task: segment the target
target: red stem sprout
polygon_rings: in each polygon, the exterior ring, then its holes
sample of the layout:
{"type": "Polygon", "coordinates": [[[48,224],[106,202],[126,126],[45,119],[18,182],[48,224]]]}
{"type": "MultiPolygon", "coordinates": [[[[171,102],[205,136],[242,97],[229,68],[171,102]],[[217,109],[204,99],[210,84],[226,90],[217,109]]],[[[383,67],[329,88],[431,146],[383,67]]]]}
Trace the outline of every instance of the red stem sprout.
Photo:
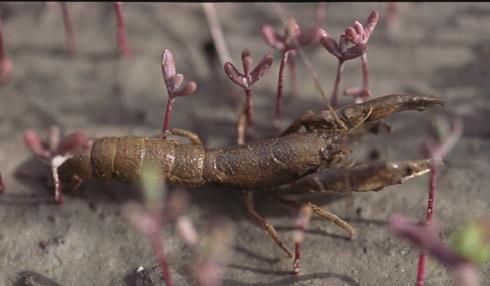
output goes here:
{"type": "Polygon", "coordinates": [[[162,237],[160,227],[157,232],[149,236],[153,248],[156,259],[157,260],[160,267],[164,276],[163,278],[168,286],[172,286],[172,282],[171,280],[170,273],[167,260],[165,253],[163,244],[161,242],[162,237]]]}
{"type": "Polygon", "coordinates": [[[346,63],[342,60],[339,60],[337,66],[336,74],[333,88],[332,93],[332,95],[330,103],[332,107],[336,107],[337,105],[337,100],[338,88],[340,84],[341,76],[342,72],[344,68],[344,63],[346,63]]]}
{"type": "Polygon", "coordinates": [[[293,238],[295,246],[295,253],[293,263],[293,271],[295,275],[299,274],[300,270],[300,266],[301,252],[300,250],[301,244],[304,240],[304,233],[308,226],[312,213],[311,207],[307,203],[300,208],[296,221],[295,232],[294,230],[293,238]]]}
{"type": "Polygon", "coordinates": [[[324,30],[320,30],[321,36],[320,42],[325,49],[331,54],[338,58],[338,62],[337,73],[335,79],[334,85],[332,90],[331,103],[333,107],[337,106],[338,91],[341,78],[341,74],[343,69],[343,65],[345,61],[361,57],[361,61],[363,70],[363,86],[358,93],[354,94],[357,97],[361,96],[366,97],[365,94],[370,94],[369,90],[367,90],[368,70],[367,72],[367,58],[362,58],[366,53],[368,41],[379,19],[379,14],[374,9],[370,14],[364,26],[356,20],[353,27],[349,27],[340,35],[338,43],[324,30]],[[352,43],[353,47],[347,47],[348,43],[352,43]]]}
{"type": "MultiPolygon", "coordinates": [[[[299,45],[300,46],[306,46],[317,42],[320,38],[319,30],[316,26],[304,32],[300,30],[299,26],[293,18],[289,19],[287,27],[285,29],[284,35],[280,35],[274,30],[272,26],[266,25],[262,26],[262,35],[267,44],[273,48],[281,51],[281,64],[279,70],[276,101],[275,118],[278,119],[282,117],[282,104],[283,82],[286,65],[290,56],[294,55],[299,45]]],[[[295,73],[291,73],[291,80],[295,82],[295,73]]],[[[294,65],[294,61],[290,61],[290,67],[294,65]]],[[[295,86],[294,82],[292,85],[295,86]]]]}
{"type": "Polygon", "coordinates": [[[76,50],[75,46],[75,42],[73,30],[71,20],[66,2],[59,2],[62,10],[63,19],[65,34],[65,46],[70,56],[74,55],[76,50]]]}
{"type": "Polygon", "coordinates": [[[114,5],[116,14],[117,22],[117,39],[119,50],[119,51],[123,56],[128,58],[132,56],[132,52],[128,44],[126,33],[126,29],[125,25],[124,16],[122,11],[122,7],[123,3],[121,2],[116,2],[114,5]]]}
{"type": "Polygon", "coordinates": [[[5,186],[3,182],[3,180],[0,172],[0,194],[4,192],[5,190],[5,186]]]}
{"type": "Polygon", "coordinates": [[[199,245],[194,248],[195,252],[195,257],[192,266],[193,273],[197,283],[196,284],[200,286],[220,286],[219,278],[219,274],[223,271],[223,267],[230,256],[230,247],[234,237],[234,230],[232,224],[227,222],[222,222],[214,225],[209,232],[209,234],[203,239],[201,239],[199,245]]]}
{"type": "Polygon", "coordinates": [[[294,57],[290,56],[292,57],[288,57],[288,63],[290,75],[291,82],[290,83],[290,92],[292,97],[296,96],[297,89],[296,84],[296,65],[294,61],[294,57]]]}
{"type": "Polygon", "coordinates": [[[42,140],[37,132],[33,130],[26,130],[23,136],[24,142],[27,148],[43,162],[50,166],[52,174],[54,186],[55,201],[58,203],[63,203],[63,196],[61,190],[61,183],[57,171],[58,167],[71,157],[73,153],[78,151],[82,148],[86,148],[92,143],[85,134],[81,132],[75,132],[61,139],[60,134],[59,127],[53,126],[49,129],[48,140],[42,140]]]}
{"type": "Polygon", "coordinates": [[[277,118],[281,118],[282,116],[282,112],[283,100],[282,96],[283,92],[283,85],[284,75],[286,64],[288,60],[288,56],[290,55],[290,51],[286,51],[282,53],[280,65],[279,69],[279,73],[277,89],[276,106],[275,113],[275,117],[277,118]]]}
{"type": "Polygon", "coordinates": [[[0,16],[0,84],[6,84],[9,82],[11,74],[12,67],[12,63],[10,59],[6,57],[5,49],[4,48],[3,33],[3,29],[2,20],[0,16]]]}
{"type": "MultiPolygon", "coordinates": [[[[439,237],[437,229],[433,224],[417,224],[400,215],[391,215],[389,223],[390,229],[394,234],[408,240],[424,252],[429,254],[444,266],[453,272],[457,281],[456,285],[463,286],[476,286],[480,285],[477,270],[473,262],[464,257],[447,246],[439,237]]],[[[424,279],[418,280],[416,285],[424,285],[424,279]]],[[[425,267],[421,269],[425,272],[425,267]]],[[[419,269],[421,267],[419,263],[419,269]]]]}
{"type": "Polygon", "coordinates": [[[253,110],[252,109],[252,94],[250,89],[252,85],[260,79],[270,68],[273,62],[273,57],[269,54],[263,57],[262,59],[252,71],[251,68],[253,63],[250,51],[246,49],[244,49],[241,56],[243,68],[243,74],[239,72],[234,65],[230,62],[226,62],[224,66],[224,70],[229,79],[244,90],[246,98],[246,103],[245,112],[246,116],[247,126],[252,126],[253,122],[252,117],[253,110]]]}
{"type": "Polygon", "coordinates": [[[141,181],[143,185],[144,197],[144,205],[131,204],[125,208],[124,212],[127,218],[141,231],[149,238],[156,259],[163,273],[163,278],[166,285],[172,285],[169,269],[168,260],[162,244],[164,230],[164,226],[175,218],[177,231],[185,243],[194,253],[194,259],[191,270],[193,275],[196,280],[196,285],[205,286],[219,286],[218,274],[223,267],[220,263],[229,256],[229,247],[234,234],[230,224],[221,224],[211,230],[209,235],[201,239],[189,217],[182,213],[187,206],[187,199],[180,191],[174,192],[167,201],[165,200],[166,192],[165,183],[158,179],[159,168],[149,168],[144,170],[143,169],[141,181]]]}
{"type": "MultiPolygon", "coordinates": [[[[439,165],[441,164],[442,160],[460,137],[462,133],[462,124],[460,121],[456,121],[452,128],[450,135],[441,143],[429,142],[427,145],[427,149],[429,153],[431,160],[430,170],[428,203],[427,208],[425,222],[426,225],[431,225],[435,211],[435,202],[437,187],[437,178],[439,165]]],[[[423,286],[425,282],[425,270],[426,252],[422,250],[419,257],[416,283],[417,286],[423,286]]]]}
{"type": "Polygon", "coordinates": [[[164,117],[163,126],[163,131],[164,133],[167,129],[168,130],[170,119],[173,109],[173,105],[175,101],[175,98],[170,98],[170,96],[168,100],[164,117]]]}
{"type": "Polygon", "coordinates": [[[317,5],[317,7],[315,17],[316,25],[317,27],[321,27],[325,21],[326,19],[326,3],[324,2],[319,2],[317,5]]]}
{"type": "Polygon", "coordinates": [[[388,2],[387,5],[387,24],[389,28],[393,26],[398,17],[399,11],[399,3],[397,2],[388,2]]]}
{"type": "Polygon", "coordinates": [[[365,53],[359,58],[361,58],[362,78],[362,85],[360,88],[356,87],[347,88],[344,92],[345,97],[346,96],[350,96],[354,98],[355,98],[355,103],[361,103],[367,100],[371,95],[371,93],[369,89],[369,74],[367,64],[367,53],[365,53]]]}
{"type": "Polygon", "coordinates": [[[163,274],[165,285],[172,285],[168,262],[162,242],[164,227],[167,222],[174,218],[186,207],[187,203],[184,196],[179,193],[175,193],[167,202],[165,201],[166,191],[165,183],[158,179],[158,170],[154,168],[143,169],[141,181],[143,185],[144,202],[143,206],[131,204],[124,210],[127,217],[138,229],[148,236],[152,248],[154,252],[155,258],[158,263],[163,274]]]}
{"type": "Polygon", "coordinates": [[[147,203],[144,207],[130,206],[125,210],[127,213],[126,215],[135,226],[147,235],[154,253],[156,259],[163,274],[165,285],[173,286],[169,270],[168,261],[162,243],[163,236],[162,233],[162,225],[167,221],[167,217],[163,217],[164,211],[160,205],[153,209],[151,205],[147,203]]]}
{"type": "MultiPolygon", "coordinates": [[[[173,109],[173,105],[176,97],[183,96],[187,96],[193,94],[197,87],[197,84],[193,81],[184,83],[184,76],[181,74],[176,74],[175,62],[173,54],[169,50],[165,50],[162,54],[162,60],[161,62],[163,79],[167,89],[169,99],[168,100],[163,122],[163,135],[168,129],[169,125],[171,116],[173,109]]],[[[162,138],[166,138],[164,134],[162,138]]]]}

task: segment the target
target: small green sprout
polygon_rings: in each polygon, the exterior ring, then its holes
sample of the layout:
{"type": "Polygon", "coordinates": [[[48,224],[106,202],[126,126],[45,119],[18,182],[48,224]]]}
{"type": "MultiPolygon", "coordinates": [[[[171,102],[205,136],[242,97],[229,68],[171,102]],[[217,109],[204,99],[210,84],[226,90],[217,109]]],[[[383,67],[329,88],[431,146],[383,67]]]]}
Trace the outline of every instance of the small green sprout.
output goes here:
{"type": "Polygon", "coordinates": [[[165,200],[166,190],[166,186],[164,180],[160,179],[159,170],[156,166],[147,166],[142,170],[141,175],[141,183],[144,195],[145,204],[147,208],[152,210],[162,208],[165,200]]]}
{"type": "Polygon", "coordinates": [[[490,260],[490,222],[482,220],[478,220],[468,224],[464,227],[453,234],[451,241],[450,246],[454,251],[466,259],[478,264],[482,264],[490,260]]]}

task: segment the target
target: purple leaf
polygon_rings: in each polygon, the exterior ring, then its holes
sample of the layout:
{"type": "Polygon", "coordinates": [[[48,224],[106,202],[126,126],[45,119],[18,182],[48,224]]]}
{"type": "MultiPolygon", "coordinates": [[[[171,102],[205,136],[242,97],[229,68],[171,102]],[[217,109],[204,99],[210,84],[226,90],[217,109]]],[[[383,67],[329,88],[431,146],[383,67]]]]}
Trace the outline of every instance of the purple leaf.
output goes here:
{"type": "Polygon", "coordinates": [[[464,259],[459,256],[447,247],[439,237],[436,229],[433,225],[423,226],[414,223],[400,215],[392,215],[389,221],[390,228],[393,233],[398,236],[406,239],[419,248],[423,250],[427,250],[430,255],[439,261],[439,262],[448,267],[453,267],[464,262],[464,259]]]}
{"type": "Polygon", "coordinates": [[[268,25],[264,25],[262,28],[262,35],[265,41],[273,48],[281,50],[284,49],[285,45],[284,42],[284,38],[277,34],[272,26],[268,25]]]}
{"type": "Polygon", "coordinates": [[[317,43],[323,35],[319,28],[313,27],[315,28],[311,28],[306,31],[301,33],[298,37],[298,41],[299,45],[304,46],[305,46],[317,43]]]}
{"type": "Polygon", "coordinates": [[[41,140],[37,132],[33,130],[26,130],[23,135],[23,139],[25,144],[28,149],[36,155],[41,157],[48,158],[49,158],[50,154],[50,152],[46,146],[46,143],[41,140]]]}
{"type": "Polygon", "coordinates": [[[172,97],[186,96],[190,95],[196,90],[197,86],[197,84],[193,81],[189,82],[188,82],[182,86],[181,86],[177,88],[172,91],[172,97]]]}
{"type": "Polygon", "coordinates": [[[322,37],[322,39],[320,41],[321,45],[331,54],[340,59],[341,57],[342,59],[342,53],[340,49],[339,44],[332,38],[327,34],[326,36],[322,37]]]}
{"type": "Polygon", "coordinates": [[[165,50],[163,54],[162,55],[162,74],[168,90],[172,90],[174,88],[172,79],[175,75],[176,74],[175,63],[174,57],[170,50],[165,50]]]}
{"type": "Polygon", "coordinates": [[[286,38],[290,38],[288,40],[289,43],[291,40],[291,38],[295,38],[299,36],[301,32],[300,28],[295,19],[294,18],[290,18],[288,22],[288,30],[286,30],[286,38]]]}
{"type": "Polygon", "coordinates": [[[357,21],[355,21],[354,24],[354,28],[357,34],[361,36],[365,33],[364,30],[364,29],[361,23],[357,21]]]}
{"type": "Polygon", "coordinates": [[[263,57],[263,58],[255,68],[250,74],[250,82],[249,84],[250,86],[260,79],[269,69],[272,65],[273,61],[273,56],[269,54],[263,57]]]}
{"type": "Polygon", "coordinates": [[[173,88],[171,89],[172,91],[180,87],[184,80],[184,76],[181,74],[176,74],[172,79],[173,88]]]}
{"type": "Polygon", "coordinates": [[[253,62],[250,51],[248,49],[244,49],[242,52],[241,59],[242,57],[242,63],[245,77],[246,76],[250,73],[250,71],[251,67],[253,63],[253,62]]]}
{"type": "Polygon", "coordinates": [[[339,48],[341,52],[341,53],[345,53],[346,49],[347,51],[348,41],[346,37],[345,33],[344,33],[340,35],[339,40],[339,48]]]}
{"type": "Polygon", "coordinates": [[[375,10],[373,10],[370,14],[367,21],[366,22],[365,26],[364,31],[368,38],[369,38],[371,34],[376,26],[379,19],[379,15],[377,11],[375,10]]]}
{"type": "Polygon", "coordinates": [[[349,60],[357,58],[363,55],[366,51],[366,46],[364,45],[356,45],[348,49],[343,53],[342,57],[344,61],[347,60],[349,60]]]}
{"type": "Polygon", "coordinates": [[[235,67],[231,62],[226,62],[224,66],[224,71],[231,81],[245,89],[249,88],[248,82],[245,76],[238,72],[238,71],[235,67]]]}
{"type": "Polygon", "coordinates": [[[354,28],[350,27],[348,27],[345,31],[345,36],[347,40],[355,44],[360,44],[362,43],[362,39],[361,35],[356,32],[354,28]]]}
{"type": "Polygon", "coordinates": [[[68,153],[72,153],[76,151],[77,149],[82,148],[88,145],[90,141],[86,135],[82,132],[75,132],[65,137],[61,140],[59,144],[56,148],[53,153],[53,155],[62,155],[68,153]]]}

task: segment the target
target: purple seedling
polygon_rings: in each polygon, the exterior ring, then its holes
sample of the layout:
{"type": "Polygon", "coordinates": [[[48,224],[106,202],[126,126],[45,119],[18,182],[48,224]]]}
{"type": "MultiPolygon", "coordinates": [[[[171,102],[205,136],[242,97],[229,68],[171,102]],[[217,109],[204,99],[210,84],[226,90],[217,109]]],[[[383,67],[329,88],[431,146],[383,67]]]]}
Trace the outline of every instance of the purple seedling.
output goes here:
{"type": "Polygon", "coordinates": [[[199,237],[194,225],[188,215],[180,215],[176,220],[176,228],[180,236],[183,240],[186,245],[192,248],[196,247],[198,245],[199,241],[199,237]]]}
{"type": "Polygon", "coordinates": [[[147,235],[154,253],[156,259],[163,274],[163,278],[165,282],[165,285],[171,286],[173,285],[169,270],[168,262],[162,242],[163,235],[162,234],[162,227],[163,221],[162,214],[163,210],[158,208],[156,209],[150,209],[146,208],[144,209],[130,209],[128,212],[128,217],[133,224],[142,232],[147,235]]]}
{"type": "Polygon", "coordinates": [[[295,275],[299,274],[300,270],[300,265],[301,253],[300,249],[301,245],[304,240],[304,233],[307,228],[312,215],[312,208],[308,205],[303,205],[299,211],[295,226],[295,230],[293,234],[293,238],[295,247],[295,251],[293,263],[293,271],[295,275]]]}
{"type": "MultiPolygon", "coordinates": [[[[163,135],[168,129],[170,120],[173,109],[173,105],[177,97],[182,96],[187,96],[192,94],[197,88],[197,84],[193,81],[188,82],[184,83],[184,76],[181,74],[176,74],[176,70],[174,57],[170,50],[165,50],[162,55],[162,62],[161,60],[162,72],[163,77],[167,90],[169,99],[168,100],[163,122],[163,135]]],[[[164,134],[162,138],[167,138],[164,134]]]]}
{"type": "Polygon", "coordinates": [[[3,194],[5,190],[5,186],[0,172],[0,195],[2,192],[3,194]]]}
{"type": "Polygon", "coordinates": [[[399,3],[397,2],[388,2],[386,7],[387,13],[387,22],[388,28],[390,28],[391,29],[398,18],[399,12],[399,3]]]}
{"type": "Polygon", "coordinates": [[[219,273],[222,272],[226,261],[230,255],[230,246],[234,236],[234,230],[231,224],[225,221],[217,223],[209,230],[207,235],[199,236],[190,218],[186,215],[181,215],[176,220],[176,225],[177,231],[184,242],[194,253],[193,261],[191,264],[191,271],[196,281],[196,285],[203,286],[220,286],[219,273]]]}
{"type": "Polygon", "coordinates": [[[202,238],[199,236],[190,218],[186,215],[181,213],[187,208],[188,200],[181,191],[174,192],[166,202],[166,190],[165,183],[158,179],[158,168],[143,169],[141,181],[143,185],[144,201],[144,205],[131,204],[123,210],[128,219],[141,231],[149,238],[156,259],[162,271],[165,284],[171,286],[172,282],[168,262],[162,242],[164,240],[165,226],[171,221],[175,219],[175,225],[178,233],[185,243],[194,253],[194,260],[192,264],[191,271],[197,282],[197,285],[204,286],[215,286],[219,285],[218,274],[223,268],[221,264],[228,256],[230,242],[233,237],[233,232],[230,224],[221,224],[211,230],[208,235],[202,238]]]}
{"type": "Polygon", "coordinates": [[[59,2],[62,12],[64,26],[65,34],[65,45],[68,52],[70,56],[74,55],[76,50],[75,46],[75,42],[73,30],[71,21],[68,9],[67,4],[66,2],[59,2]]]}
{"type": "MultiPolygon", "coordinates": [[[[151,168],[143,171],[142,175],[142,179],[144,198],[144,206],[134,205],[129,205],[125,210],[127,218],[142,232],[147,235],[157,261],[163,274],[165,285],[172,286],[173,284],[170,275],[168,262],[162,242],[163,236],[163,227],[175,213],[170,211],[176,209],[170,204],[175,203],[175,199],[165,205],[164,199],[166,191],[165,184],[159,182],[156,174],[156,170],[151,168]]],[[[179,201],[176,205],[178,210],[184,204],[180,202],[181,197],[178,197],[179,201]]]]}
{"type": "Polygon", "coordinates": [[[325,2],[318,2],[315,15],[315,21],[316,27],[320,27],[325,23],[326,17],[326,11],[327,11],[325,2]]]}
{"type": "Polygon", "coordinates": [[[124,16],[122,10],[123,3],[121,2],[117,2],[114,4],[117,21],[117,39],[119,50],[119,51],[123,56],[128,58],[132,56],[132,51],[129,46],[128,43],[126,33],[126,29],[125,25],[124,16]]]}
{"type": "Polygon", "coordinates": [[[224,70],[229,79],[244,90],[246,98],[246,103],[244,111],[246,115],[246,126],[252,126],[253,124],[252,116],[253,110],[252,99],[251,86],[261,78],[270,68],[273,62],[273,57],[269,54],[263,57],[262,59],[253,70],[251,69],[253,63],[250,51],[247,48],[242,51],[241,57],[243,69],[243,74],[238,71],[234,65],[230,62],[226,62],[224,65],[224,70]]]}
{"type": "MultiPolygon", "coordinates": [[[[437,228],[433,225],[421,224],[417,224],[400,215],[392,215],[389,222],[390,230],[396,235],[406,239],[424,252],[428,253],[432,257],[436,259],[441,264],[450,270],[455,275],[456,281],[456,285],[461,286],[476,286],[480,285],[478,275],[477,268],[472,260],[449,247],[440,239],[437,228]]],[[[466,241],[459,242],[464,245],[470,244],[470,249],[473,253],[477,252],[486,251],[488,256],[488,240],[485,245],[480,241],[486,239],[480,237],[485,235],[483,232],[489,233],[490,229],[486,221],[486,229],[480,230],[476,233],[474,228],[464,233],[466,241]]],[[[424,285],[424,281],[417,280],[417,285],[424,285]]]]}
{"type": "Polygon", "coordinates": [[[367,65],[367,55],[365,52],[361,57],[362,79],[362,85],[359,89],[359,87],[352,87],[348,88],[344,91],[344,95],[353,97],[355,99],[355,103],[361,103],[367,100],[371,95],[371,93],[369,89],[369,75],[367,65]]]}
{"type": "MultiPolygon", "coordinates": [[[[462,125],[461,121],[456,121],[453,125],[449,135],[442,143],[437,143],[433,140],[427,143],[426,148],[431,158],[429,184],[429,192],[427,209],[426,213],[425,224],[429,226],[432,222],[435,210],[435,202],[437,187],[437,179],[439,167],[443,159],[456,143],[462,133],[462,125]]],[[[417,286],[423,286],[425,279],[425,267],[426,255],[425,251],[421,251],[418,262],[417,281],[417,286]]],[[[441,126],[437,126],[440,134],[442,129],[441,126]]]]}
{"type": "Polygon", "coordinates": [[[365,97],[370,92],[367,88],[368,77],[367,64],[367,58],[362,56],[366,54],[366,51],[369,38],[377,23],[379,18],[378,11],[373,10],[370,14],[364,28],[357,20],[354,24],[354,27],[347,28],[344,33],[341,34],[337,43],[326,31],[321,30],[322,37],[321,37],[320,42],[327,51],[338,59],[337,69],[330,102],[333,107],[337,107],[338,94],[338,90],[345,61],[361,57],[361,59],[363,70],[363,85],[361,89],[357,90],[356,96],[361,96],[365,97]],[[349,42],[354,46],[348,47],[349,42]]]}
{"type": "Polygon", "coordinates": [[[194,253],[194,258],[191,264],[191,271],[196,281],[196,285],[203,286],[218,286],[221,284],[219,278],[230,256],[230,247],[234,237],[234,232],[233,225],[228,222],[221,222],[213,225],[211,229],[207,231],[208,234],[200,239],[198,244],[193,247],[194,253]]]}
{"type": "Polygon", "coordinates": [[[283,96],[282,97],[284,74],[286,65],[289,61],[290,68],[293,72],[291,74],[291,79],[293,87],[295,80],[294,63],[291,57],[295,55],[298,46],[306,46],[317,42],[320,38],[319,29],[315,27],[302,32],[294,19],[290,18],[288,22],[288,27],[285,28],[284,35],[279,35],[271,25],[264,25],[262,28],[262,35],[267,44],[273,48],[281,51],[282,55],[279,70],[276,101],[275,116],[276,120],[282,116],[283,96]]]}
{"type": "Polygon", "coordinates": [[[361,88],[350,88],[345,90],[345,95],[354,97],[358,103],[365,101],[371,94],[368,84],[369,80],[369,76],[367,64],[367,45],[369,38],[373,31],[379,19],[379,15],[376,11],[372,11],[365,25],[366,29],[357,20],[354,24],[354,27],[350,27],[346,29],[345,34],[348,41],[355,45],[364,46],[364,52],[361,57],[362,77],[362,84],[361,88]]]}
{"type": "Polygon", "coordinates": [[[73,153],[81,149],[89,146],[91,142],[83,132],[75,132],[66,136],[62,140],[60,137],[60,132],[58,127],[54,126],[50,128],[48,135],[48,140],[42,140],[37,132],[33,130],[26,130],[23,136],[24,142],[27,148],[43,162],[47,164],[51,167],[52,176],[53,176],[55,200],[58,203],[62,203],[63,199],[60,182],[57,169],[64,162],[71,157],[73,153]]]}
{"type": "Polygon", "coordinates": [[[3,40],[3,31],[2,20],[0,17],[0,84],[6,84],[9,82],[11,74],[12,67],[12,63],[10,59],[6,57],[3,40]]]}

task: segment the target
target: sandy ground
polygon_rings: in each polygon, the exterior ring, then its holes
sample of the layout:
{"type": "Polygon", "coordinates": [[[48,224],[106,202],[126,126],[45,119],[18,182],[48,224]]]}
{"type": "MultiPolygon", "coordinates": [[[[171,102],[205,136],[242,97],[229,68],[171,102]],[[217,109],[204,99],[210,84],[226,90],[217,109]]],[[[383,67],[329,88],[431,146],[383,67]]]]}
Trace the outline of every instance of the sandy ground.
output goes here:
{"type": "MultiPolygon", "coordinates": [[[[124,186],[89,182],[74,194],[67,195],[64,205],[53,205],[42,164],[36,163],[22,142],[22,132],[29,127],[44,133],[51,124],[58,124],[67,132],[82,130],[94,137],[131,134],[144,136],[158,133],[166,100],[159,62],[161,51],[166,48],[173,50],[179,72],[198,83],[197,95],[177,100],[171,126],[196,131],[209,147],[227,146],[235,143],[236,102],[242,99],[241,90],[227,82],[220,66],[210,57],[205,48],[211,38],[201,6],[197,4],[128,4],[124,5],[130,45],[136,55],[131,59],[118,59],[115,53],[115,19],[111,4],[104,3],[70,3],[78,53],[71,59],[64,52],[64,37],[60,8],[56,5],[5,3],[1,5],[6,50],[14,65],[11,84],[0,88],[0,168],[8,190],[0,198],[0,285],[23,285],[27,277],[39,285],[136,285],[135,271],[140,266],[150,268],[156,263],[147,238],[135,229],[122,214],[123,206],[142,197],[124,186]]],[[[436,216],[444,240],[465,222],[488,213],[490,201],[488,175],[490,152],[488,118],[490,103],[488,98],[490,55],[490,4],[400,3],[400,16],[393,35],[387,36],[385,3],[351,4],[327,4],[327,18],[323,26],[334,36],[357,19],[364,21],[371,9],[378,9],[383,17],[370,41],[368,56],[372,91],[376,96],[397,92],[432,92],[442,95],[447,101],[445,108],[425,113],[411,112],[394,115],[389,120],[394,132],[377,138],[368,137],[355,147],[363,155],[376,148],[382,159],[403,159],[420,158],[429,123],[436,114],[462,118],[465,125],[464,135],[448,158],[439,181],[436,216]]],[[[305,240],[302,273],[296,277],[290,276],[291,263],[260,228],[251,223],[243,212],[240,194],[232,189],[203,188],[191,191],[192,204],[188,211],[201,233],[220,216],[235,222],[237,234],[230,259],[222,276],[223,285],[413,285],[418,251],[388,233],[387,220],[392,213],[400,213],[419,220],[425,215],[427,177],[423,177],[378,193],[354,195],[352,199],[336,200],[322,199],[324,206],[344,218],[359,230],[359,239],[348,241],[345,234],[331,223],[313,219],[305,240]]],[[[233,59],[238,64],[241,49],[249,47],[255,60],[271,50],[260,37],[260,27],[266,23],[281,26],[272,4],[243,4],[217,4],[218,10],[233,59]]],[[[276,135],[271,123],[278,64],[254,87],[257,139],[276,135]]],[[[308,109],[318,109],[322,101],[303,63],[298,65],[298,96],[286,95],[286,119],[291,120],[308,109]]],[[[176,285],[193,284],[186,267],[190,260],[190,254],[171,225],[167,228],[165,244],[176,285]]],[[[258,209],[279,231],[290,247],[295,213],[274,202],[258,197],[258,209]]],[[[307,50],[327,92],[333,83],[336,60],[321,48],[307,50]]],[[[304,28],[313,25],[315,4],[290,4],[285,6],[304,28]]],[[[430,259],[427,268],[427,285],[451,285],[451,275],[430,259]]],[[[360,84],[360,63],[354,60],[346,65],[342,88],[360,84]]],[[[481,279],[490,284],[489,263],[481,266],[481,279]]],[[[279,54],[274,50],[275,62],[279,61],[279,54]]]]}

